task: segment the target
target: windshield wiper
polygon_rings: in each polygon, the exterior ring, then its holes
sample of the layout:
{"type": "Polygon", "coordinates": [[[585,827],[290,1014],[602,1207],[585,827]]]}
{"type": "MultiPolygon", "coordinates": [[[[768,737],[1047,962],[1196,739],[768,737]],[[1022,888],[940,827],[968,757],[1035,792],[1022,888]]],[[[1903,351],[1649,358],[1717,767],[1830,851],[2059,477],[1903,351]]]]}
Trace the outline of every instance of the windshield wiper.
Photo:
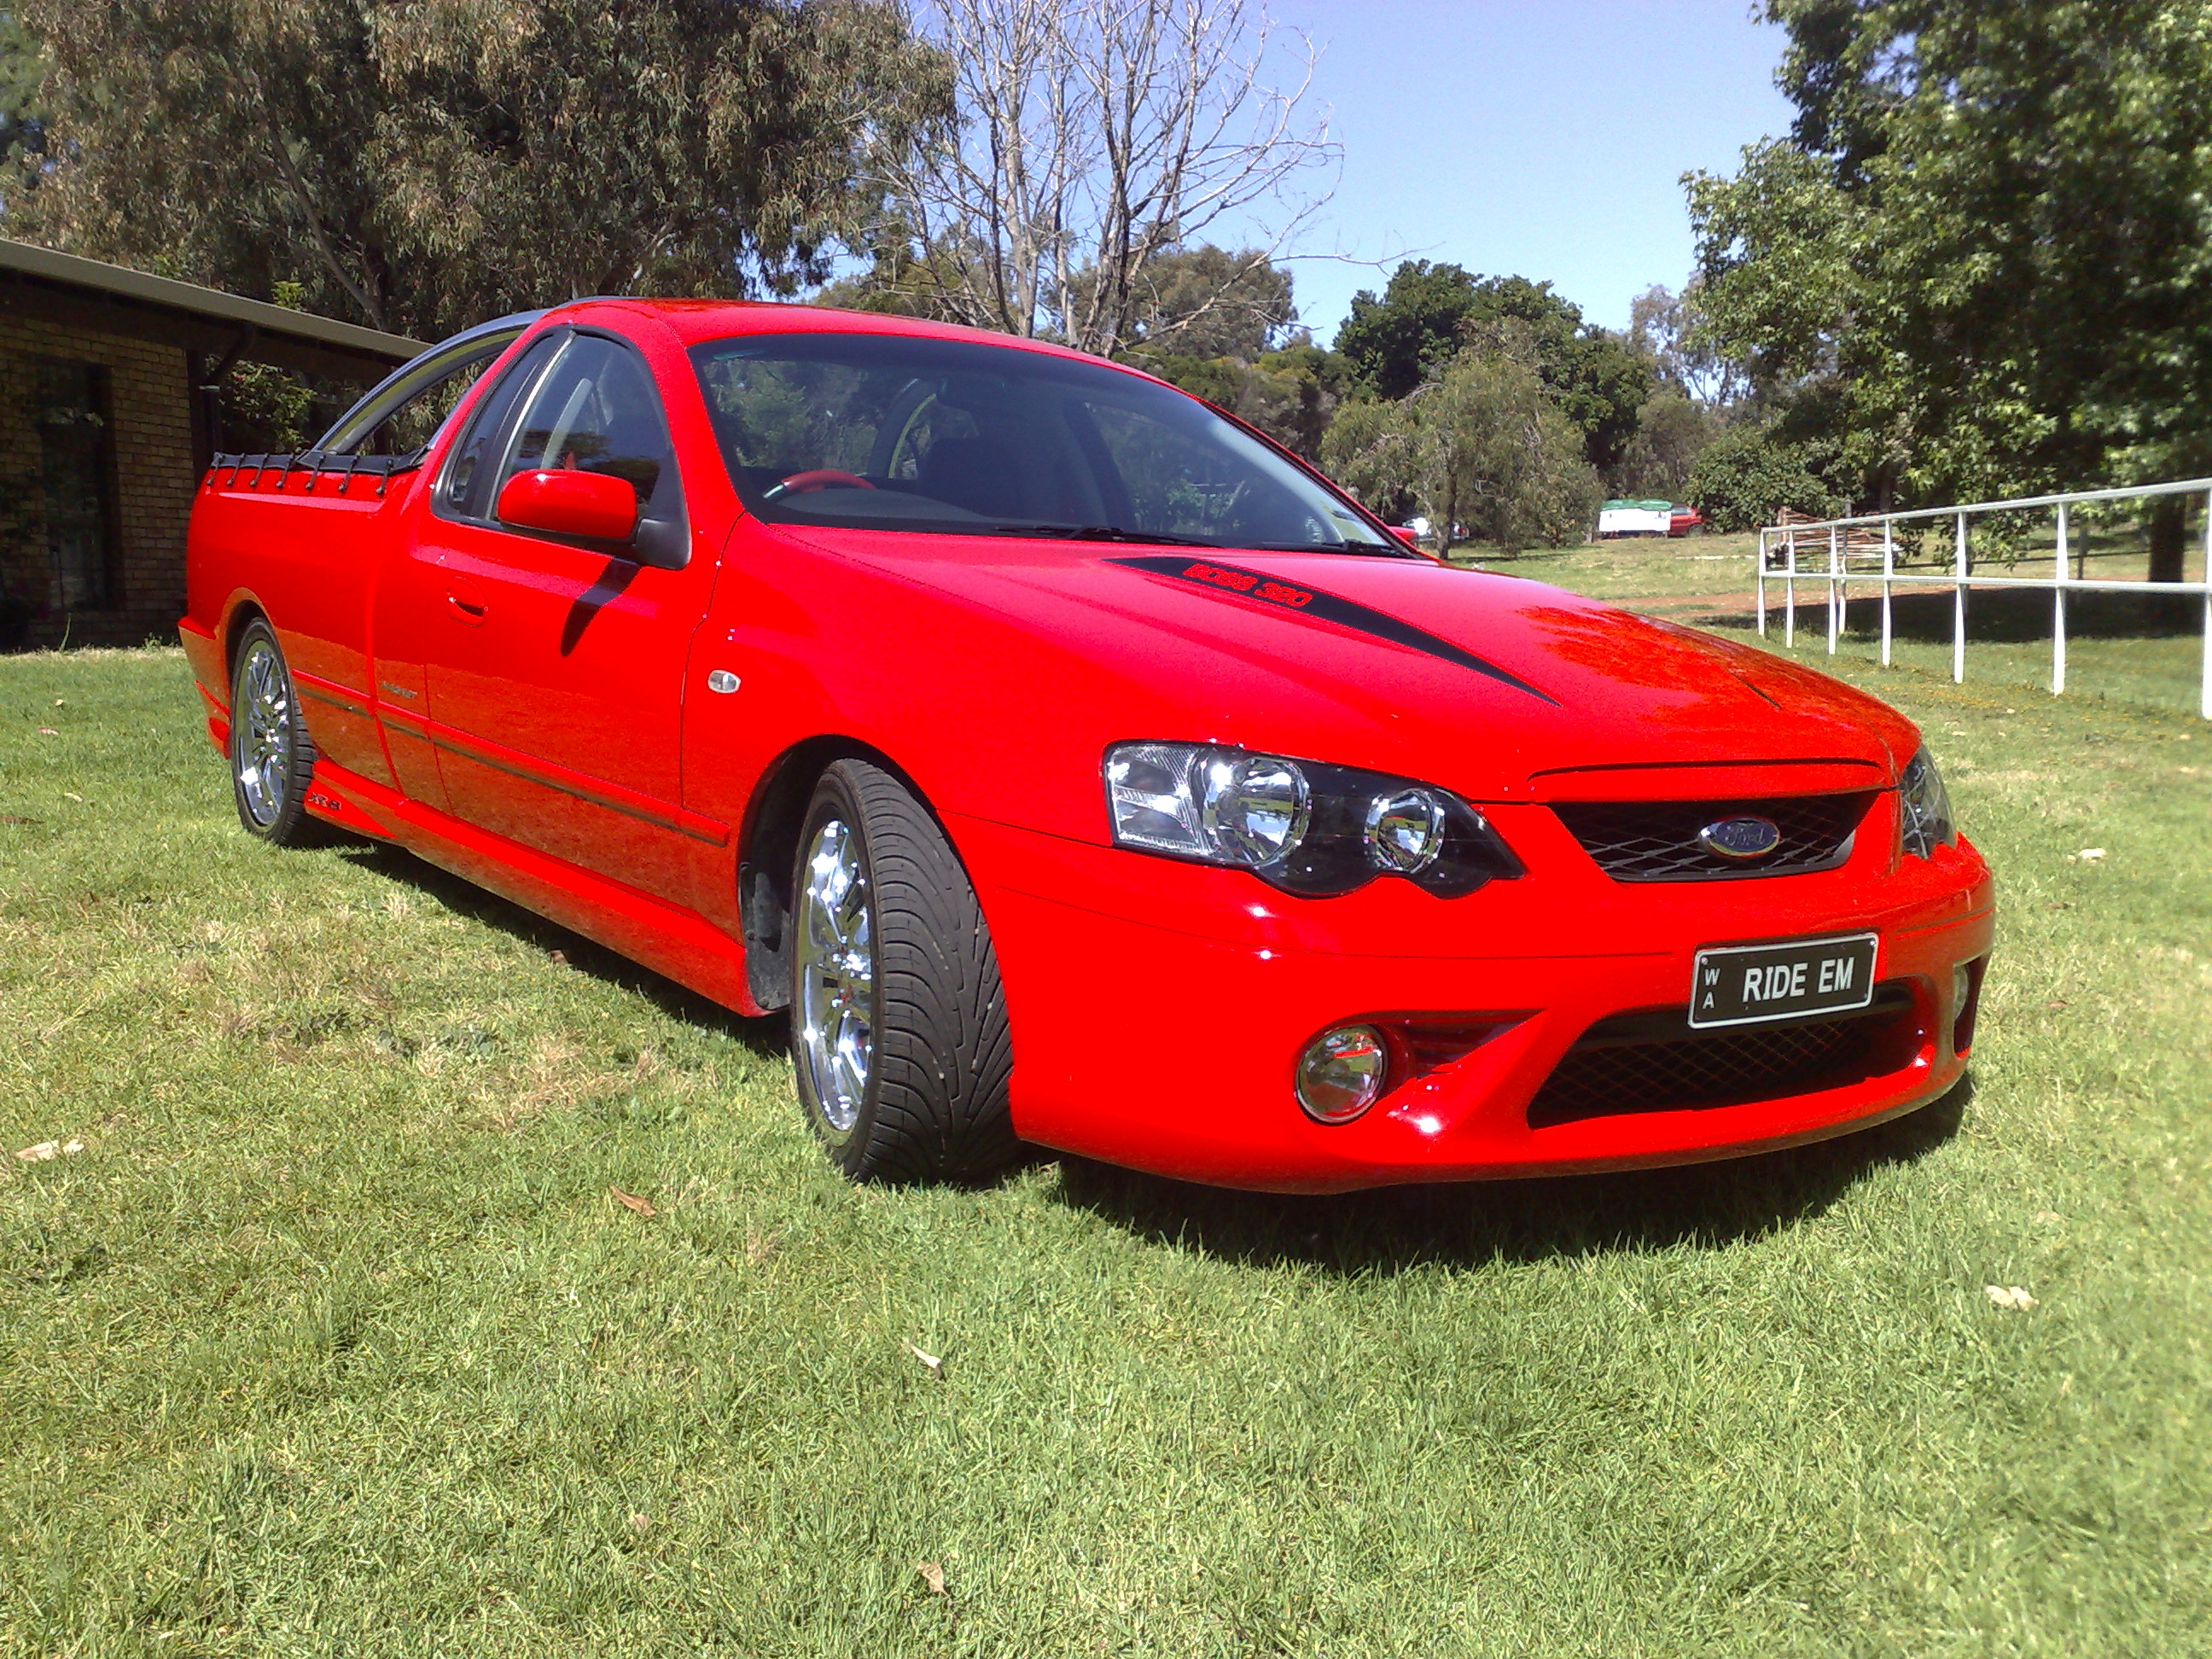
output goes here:
{"type": "Polygon", "coordinates": [[[1401,556],[1407,550],[1401,545],[1395,548],[1388,543],[1359,541],[1344,538],[1332,541],[1290,544],[1255,543],[1243,544],[1248,550],[1290,553],[1368,554],[1401,556]]]}
{"type": "Polygon", "coordinates": [[[1043,524],[1025,526],[998,525],[984,533],[1011,536],[1023,536],[1073,540],[1194,547],[1221,550],[1224,544],[1218,542],[1168,533],[1132,530],[1111,526],[1073,526],[1043,524]]]}

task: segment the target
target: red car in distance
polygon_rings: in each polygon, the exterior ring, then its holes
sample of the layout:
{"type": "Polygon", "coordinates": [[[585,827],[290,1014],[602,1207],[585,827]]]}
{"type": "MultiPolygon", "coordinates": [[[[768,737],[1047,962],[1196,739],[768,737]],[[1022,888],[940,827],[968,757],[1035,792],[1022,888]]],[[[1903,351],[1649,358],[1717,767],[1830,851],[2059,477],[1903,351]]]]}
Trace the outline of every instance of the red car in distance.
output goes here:
{"type": "Polygon", "coordinates": [[[611,300],[501,320],[448,341],[390,378],[303,455],[218,457],[192,516],[185,645],[248,831],[287,844],[326,823],[397,842],[750,1016],[788,1008],[799,1100],[831,1158],[855,1178],[933,1178],[988,1171],[1026,1142],[1200,1182],[1297,1192],[1706,1160],[1834,1135],[1923,1105],[1960,1078],[1992,934],[1991,884],[1911,723],[1879,702],[1771,656],[1528,581],[1449,567],[1419,551],[1297,460],[1215,409],[1148,376],[1050,346],[912,321],[784,306],[611,300]]]}

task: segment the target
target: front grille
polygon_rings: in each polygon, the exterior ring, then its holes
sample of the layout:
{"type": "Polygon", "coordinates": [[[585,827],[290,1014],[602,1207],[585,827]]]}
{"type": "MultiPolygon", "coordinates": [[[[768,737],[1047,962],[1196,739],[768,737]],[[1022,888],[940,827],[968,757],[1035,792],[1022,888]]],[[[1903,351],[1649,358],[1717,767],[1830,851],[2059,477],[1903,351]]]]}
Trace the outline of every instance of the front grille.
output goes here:
{"type": "Polygon", "coordinates": [[[1686,1008],[1623,1016],[1595,1024],[1567,1054],[1529,1104],[1527,1120],[1539,1128],[1600,1116],[1734,1105],[1845,1086],[1901,1068],[1920,1042],[1911,995],[1901,983],[1881,988],[1870,1008],[1853,1014],[1777,1025],[1683,1035],[1659,1035],[1686,1031],[1686,1008]]]}
{"type": "Polygon", "coordinates": [[[1869,792],[1778,799],[1647,803],[1557,803],[1553,809],[1595,861],[1614,879],[1624,882],[1662,882],[1759,878],[1832,869],[1848,859],[1854,835],[1875,796],[1869,792]],[[1754,861],[1737,862],[1708,851],[1698,840],[1703,828],[1736,815],[1753,815],[1771,820],[1782,834],[1775,851],[1754,861]]]}

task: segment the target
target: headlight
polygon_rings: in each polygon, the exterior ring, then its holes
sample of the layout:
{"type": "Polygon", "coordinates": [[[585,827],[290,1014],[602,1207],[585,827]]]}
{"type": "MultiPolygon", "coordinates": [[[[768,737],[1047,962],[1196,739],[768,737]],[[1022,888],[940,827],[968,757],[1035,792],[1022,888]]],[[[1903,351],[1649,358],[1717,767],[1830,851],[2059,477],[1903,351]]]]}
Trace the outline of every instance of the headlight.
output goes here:
{"type": "Polygon", "coordinates": [[[1902,850],[1924,859],[1932,857],[1936,846],[1955,844],[1958,834],[1948,791],[1930,753],[1923,745],[1905,769],[1899,781],[1899,827],[1902,850]]]}
{"type": "Polygon", "coordinates": [[[1348,893],[1382,873],[1402,876],[1441,897],[1469,894],[1493,878],[1519,876],[1523,869],[1477,810],[1443,789],[1388,775],[1208,745],[1146,742],[1117,744],[1106,756],[1105,779],[1115,840],[1121,846],[1245,869],[1285,890],[1313,896],[1348,893]]]}

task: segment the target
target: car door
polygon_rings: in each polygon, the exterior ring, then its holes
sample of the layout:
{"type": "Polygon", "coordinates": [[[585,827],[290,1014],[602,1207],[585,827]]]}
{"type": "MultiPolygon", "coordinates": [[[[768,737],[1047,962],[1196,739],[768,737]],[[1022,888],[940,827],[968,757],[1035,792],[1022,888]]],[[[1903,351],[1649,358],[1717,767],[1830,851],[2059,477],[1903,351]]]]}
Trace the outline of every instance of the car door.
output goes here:
{"type": "Polygon", "coordinates": [[[681,703],[686,657],[714,577],[712,558],[691,559],[681,477],[648,364],[630,343],[603,332],[572,329],[549,348],[550,359],[501,411],[485,407],[496,428],[465,433],[427,506],[417,541],[428,725],[452,813],[472,825],[677,902],[689,898],[691,844],[702,836],[681,807],[681,703]],[[636,538],[623,546],[518,529],[498,520],[499,488],[519,471],[573,468],[622,477],[636,490],[641,519],[636,538]]]}

